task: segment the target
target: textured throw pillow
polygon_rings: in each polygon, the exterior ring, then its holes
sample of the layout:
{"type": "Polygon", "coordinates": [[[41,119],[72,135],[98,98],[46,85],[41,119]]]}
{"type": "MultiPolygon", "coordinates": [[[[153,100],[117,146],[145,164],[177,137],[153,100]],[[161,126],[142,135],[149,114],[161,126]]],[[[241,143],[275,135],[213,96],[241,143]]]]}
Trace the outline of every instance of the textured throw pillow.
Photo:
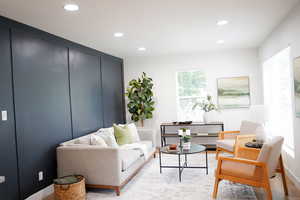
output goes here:
{"type": "Polygon", "coordinates": [[[119,126],[115,124],[113,126],[114,130],[114,134],[117,142],[119,145],[129,144],[132,143],[132,137],[130,131],[130,130],[127,125],[123,126],[119,126]]]}
{"type": "MultiPolygon", "coordinates": [[[[130,131],[132,137],[132,141],[133,143],[140,142],[140,138],[135,124],[133,123],[128,124],[127,126],[130,131]]],[[[123,127],[126,125],[120,124],[118,125],[123,127]]]]}
{"type": "Polygon", "coordinates": [[[118,144],[117,143],[114,135],[114,131],[113,127],[109,128],[103,128],[98,130],[97,133],[98,136],[102,137],[102,138],[108,146],[114,148],[118,148],[118,144]]]}
{"type": "Polygon", "coordinates": [[[75,143],[73,144],[81,144],[90,145],[91,144],[90,140],[90,136],[84,136],[86,137],[79,138],[73,142],[75,143]]]}
{"type": "Polygon", "coordinates": [[[91,138],[91,145],[95,145],[103,147],[107,147],[107,145],[103,138],[97,135],[92,135],[91,138]]]}

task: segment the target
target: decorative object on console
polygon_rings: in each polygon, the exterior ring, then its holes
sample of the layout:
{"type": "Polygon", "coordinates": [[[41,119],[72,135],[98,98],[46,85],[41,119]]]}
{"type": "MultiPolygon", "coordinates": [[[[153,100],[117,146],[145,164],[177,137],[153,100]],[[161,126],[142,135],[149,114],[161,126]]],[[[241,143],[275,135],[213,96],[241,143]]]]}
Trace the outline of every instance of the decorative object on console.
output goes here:
{"type": "Polygon", "coordinates": [[[220,108],[246,108],[250,106],[250,94],[249,81],[249,77],[247,76],[242,76],[240,77],[224,78],[220,78],[217,80],[218,90],[218,104],[220,108]]]}
{"type": "Polygon", "coordinates": [[[153,80],[149,77],[143,72],[141,78],[131,80],[128,87],[126,93],[127,98],[128,97],[129,101],[127,105],[128,109],[128,111],[132,114],[131,119],[136,122],[140,121],[143,128],[144,124],[144,120],[147,119],[151,119],[153,116],[154,107],[153,94],[152,87],[153,89],[153,80]]]}
{"type": "Polygon", "coordinates": [[[212,102],[212,97],[209,95],[208,94],[206,100],[201,101],[203,102],[198,102],[193,106],[193,110],[199,107],[204,111],[203,117],[204,123],[207,123],[214,122],[218,121],[216,115],[217,115],[216,111],[218,110],[217,106],[212,102]]]}
{"type": "Polygon", "coordinates": [[[295,109],[296,117],[300,118],[300,57],[299,57],[294,60],[294,83],[295,99],[295,109]]]}

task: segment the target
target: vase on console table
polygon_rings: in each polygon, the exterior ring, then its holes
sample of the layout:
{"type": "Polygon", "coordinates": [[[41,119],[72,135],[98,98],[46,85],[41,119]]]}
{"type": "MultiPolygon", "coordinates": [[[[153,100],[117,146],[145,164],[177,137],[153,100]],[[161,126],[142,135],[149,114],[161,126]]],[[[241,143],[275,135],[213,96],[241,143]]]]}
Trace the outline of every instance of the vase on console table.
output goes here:
{"type": "Polygon", "coordinates": [[[205,124],[219,121],[218,112],[216,110],[212,110],[208,112],[204,112],[203,117],[203,121],[205,124]]]}

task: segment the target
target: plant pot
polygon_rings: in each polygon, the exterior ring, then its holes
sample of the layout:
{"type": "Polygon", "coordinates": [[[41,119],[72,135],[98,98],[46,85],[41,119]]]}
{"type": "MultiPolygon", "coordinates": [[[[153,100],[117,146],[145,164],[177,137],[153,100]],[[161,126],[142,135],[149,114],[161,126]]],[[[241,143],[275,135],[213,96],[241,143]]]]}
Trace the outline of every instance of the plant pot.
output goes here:
{"type": "Polygon", "coordinates": [[[189,150],[191,147],[191,142],[184,142],[183,145],[183,149],[185,150],[189,150]]]}
{"type": "Polygon", "coordinates": [[[217,122],[218,120],[218,115],[217,111],[214,110],[209,112],[204,112],[203,117],[204,124],[205,123],[217,122]]]}

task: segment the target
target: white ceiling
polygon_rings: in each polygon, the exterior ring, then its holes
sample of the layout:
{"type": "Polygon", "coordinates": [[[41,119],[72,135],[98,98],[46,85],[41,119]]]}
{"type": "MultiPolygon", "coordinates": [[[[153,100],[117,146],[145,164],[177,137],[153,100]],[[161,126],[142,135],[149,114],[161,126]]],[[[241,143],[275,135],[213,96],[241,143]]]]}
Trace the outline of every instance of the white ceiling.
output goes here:
{"type": "Polygon", "coordinates": [[[66,12],[63,8],[63,4],[71,2],[67,0],[0,0],[0,14],[65,38],[113,55],[124,57],[128,56],[194,53],[200,51],[208,51],[229,48],[249,48],[259,46],[264,39],[287,14],[300,0],[70,0],[79,5],[80,10],[74,13],[66,12]],[[216,21],[221,19],[229,20],[229,24],[223,27],[216,27],[216,21]],[[124,38],[113,38],[113,32],[124,32],[124,38]],[[147,47],[147,51],[143,52],[136,51],[139,46],[147,47]],[[226,40],[224,45],[215,44],[218,39],[226,40]]]}

